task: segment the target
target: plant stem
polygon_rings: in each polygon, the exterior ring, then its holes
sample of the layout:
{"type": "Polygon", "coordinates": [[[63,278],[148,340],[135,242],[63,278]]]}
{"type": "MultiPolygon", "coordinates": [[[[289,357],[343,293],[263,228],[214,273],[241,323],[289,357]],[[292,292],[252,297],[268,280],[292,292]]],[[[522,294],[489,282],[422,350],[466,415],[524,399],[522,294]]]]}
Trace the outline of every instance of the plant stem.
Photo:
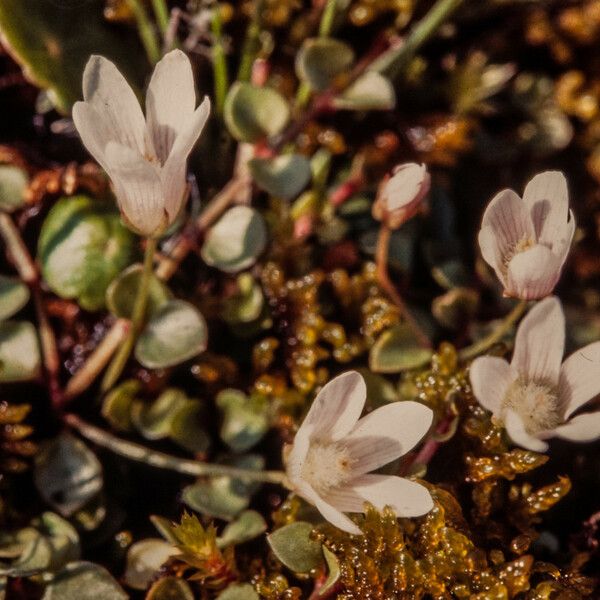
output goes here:
{"type": "Polygon", "coordinates": [[[389,246],[392,231],[387,225],[382,222],[380,227],[378,240],[376,250],[376,259],[377,276],[379,284],[398,308],[400,313],[413,332],[420,345],[427,348],[432,348],[431,342],[427,336],[420,327],[396,289],[392,281],[390,280],[387,266],[389,246]]]}
{"type": "Polygon", "coordinates": [[[212,54],[216,111],[218,115],[222,115],[226,96],[229,87],[228,80],[228,73],[222,36],[222,25],[221,14],[218,6],[213,9],[212,15],[211,28],[213,37],[212,54]]]}
{"type": "Polygon", "coordinates": [[[252,70],[252,66],[256,56],[257,51],[260,47],[261,16],[264,0],[257,0],[254,4],[254,9],[252,19],[248,26],[243,46],[242,54],[237,76],[238,81],[246,82],[250,80],[252,70]]]}
{"type": "Polygon", "coordinates": [[[160,58],[160,51],[152,24],[140,0],[126,0],[128,6],[132,12],[136,20],[139,35],[149,60],[152,65],[156,64],[160,58]]]}
{"type": "Polygon", "coordinates": [[[255,481],[285,485],[287,481],[285,473],[281,471],[261,471],[231,467],[231,466],[185,459],[149,449],[139,444],[124,440],[86,422],[73,414],[66,414],[63,419],[69,426],[75,429],[85,438],[121,456],[158,468],[167,469],[195,477],[210,476],[227,476],[248,481],[255,481]]]}
{"type": "Polygon", "coordinates": [[[11,259],[23,282],[31,286],[38,282],[38,274],[37,269],[21,236],[11,217],[4,212],[0,212],[0,234],[3,238],[11,259]]]}
{"type": "Polygon", "coordinates": [[[319,37],[326,37],[330,35],[332,28],[336,12],[337,4],[338,0],[327,0],[321,18],[319,28],[319,37]]]}
{"type": "Polygon", "coordinates": [[[167,31],[169,26],[170,18],[169,11],[165,0],[152,0],[153,9],[156,20],[160,31],[163,36],[167,31]]]}
{"type": "Polygon", "coordinates": [[[113,387],[121,374],[128,360],[138,336],[142,329],[145,320],[149,289],[153,270],[153,264],[157,241],[155,238],[147,238],[144,259],[143,269],[132,312],[131,323],[131,327],[125,340],[118,350],[108,368],[101,385],[102,392],[106,392],[113,387]]]}
{"type": "Polygon", "coordinates": [[[497,343],[510,331],[525,312],[528,304],[526,300],[520,300],[511,311],[493,331],[482,339],[463,349],[459,353],[459,359],[465,361],[474,358],[488,350],[492,346],[497,343]]]}

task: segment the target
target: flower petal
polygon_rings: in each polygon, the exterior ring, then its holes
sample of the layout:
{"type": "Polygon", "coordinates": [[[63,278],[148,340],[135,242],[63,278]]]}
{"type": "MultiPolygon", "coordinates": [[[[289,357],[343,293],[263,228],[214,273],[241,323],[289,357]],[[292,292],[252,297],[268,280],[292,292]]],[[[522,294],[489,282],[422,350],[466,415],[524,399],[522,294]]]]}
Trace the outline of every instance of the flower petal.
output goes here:
{"type": "Polygon", "coordinates": [[[476,398],[481,405],[495,415],[499,415],[502,401],[510,384],[516,379],[517,375],[506,360],[498,357],[488,356],[483,356],[474,360],[470,367],[469,373],[471,385],[476,398]]]}
{"type": "Polygon", "coordinates": [[[505,189],[497,194],[491,201],[484,212],[481,228],[491,227],[497,242],[500,255],[506,258],[513,250],[515,245],[522,240],[532,238],[534,234],[533,225],[528,210],[519,196],[512,189],[505,189]]]}
{"type": "Polygon", "coordinates": [[[138,101],[132,89],[114,64],[102,56],[92,55],[88,61],[83,74],[83,88],[84,100],[92,105],[98,113],[105,121],[113,132],[112,138],[122,144],[138,151],[143,155],[146,150],[145,144],[146,126],[144,117],[138,101]]]}
{"type": "Polygon", "coordinates": [[[386,197],[386,208],[390,211],[399,210],[416,201],[423,197],[423,188],[426,193],[429,188],[429,176],[427,172],[425,164],[408,163],[399,166],[385,185],[384,194],[386,197]]]}
{"type": "Polygon", "coordinates": [[[414,447],[428,431],[434,418],[432,410],[420,403],[411,401],[403,401],[389,404],[379,408],[359,420],[353,429],[344,439],[344,444],[347,448],[353,461],[352,472],[357,475],[369,472],[382,466],[403,455],[414,447]]]}
{"type": "Polygon", "coordinates": [[[506,293],[514,297],[529,300],[544,298],[552,292],[560,277],[563,257],[555,254],[547,247],[542,245],[536,245],[515,255],[508,263],[506,293]]]}
{"type": "Polygon", "coordinates": [[[579,415],[573,418],[565,424],[558,427],[551,433],[556,436],[568,440],[578,442],[586,442],[593,441],[600,438],[600,412],[593,412],[579,415]]]}
{"type": "Polygon", "coordinates": [[[562,357],[564,352],[565,338],[565,321],[563,311],[559,300],[555,297],[549,297],[535,305],[522,321],[518,327],[511,366],[527,381],[534,381],[554,385],[558,384],[562,357]]]}
{"type": "Polygon", "coordinates": [[[109,172],[115,188],[115,194],[124,217],[137,231],[144,235],[153,235],[165,225],[166,217],[161,181],[156,168],[133,150],[111,141],[107,146],[106,157],[109,167],[109,172]]]}
{"type": "Polygon", "coordinates": [[[116,135],[104,118],[101,116],[91,104],[79,101],[73,105],[72,115],[75,126],[84,145],[97,162],[101,165],[104,170],[108,172],[108,165],[105,154],[106,148],[109,142],[115,140],[116,135]]]}
{"type": "Polygon", "coordinates": [[[146,96],[146,116],[148,132],[153,141],[154,148],[161,163],[165,163],[176,138],[183,130],[194,111],[196,100],[196,95],[191,64],[187,56],[180,50],[176,49],[165,55],[155,66],[146,96]]]}
{"type": "Polygon", "coordinates": [[[306,436],[310,438],[335,441],[341,439],[351,430],[358,420],[363,409],[366,399],[366,386],[363,378],[357,371],[349,371],[338,376],[325,385],[318,394],[297,433],[295,438],[306,436]]]}
{"type": "Polygon", "coordinates": [[[494,229],[490,226],[486,226],[481,228],[478,235],[478,242],[481,250],[482,256],[487,263],[492,267],[501,283],[506,287],[506,271],[504,263],[504,259],[502,253],[502,248],[499,242],[498,237],[494,229]]]}
{"type": "Polygon", "coordinates": [[[580,349],[569,356],[564,362],[560,370],[559,395],[565,409],[565,418],[567,418],[578,409],[590,400],[600,394],[600,342],[595,342],[580,349]]]}
{"type": "Polygon", "coordinates": [[[531,435],[526,431],[522,420],[518,414],[512,410],[508,409],[505,416],[505,428],[512,441],[517,445],[530,450],[538,452],[545,452],[548,448],[548,444],[545,442],[531,435]]]}
{"type": "Polygon", "coordinates": [[[567,182],[562,172],[556,171],[547,171],[534,176],[527,185],[523,195],[523,200],[530,212],[537,238],[539,242],[550,247],[564,234],[569,212],[568,205],[568,193],[567,182]]]}
{"type": "Polygon", "coordinates": [[[351,512],[363,512],[365,502],[369,502],[381,511],[385,506],[390,506],[399,517],[414,517],[423,515],[430,511],[434,505],[430,492],[422,484],[403,478],[389,475],[365,474],[352,480],[342,488],[329,492],[326,499],[335,507],[341,510],[351,512]]]}

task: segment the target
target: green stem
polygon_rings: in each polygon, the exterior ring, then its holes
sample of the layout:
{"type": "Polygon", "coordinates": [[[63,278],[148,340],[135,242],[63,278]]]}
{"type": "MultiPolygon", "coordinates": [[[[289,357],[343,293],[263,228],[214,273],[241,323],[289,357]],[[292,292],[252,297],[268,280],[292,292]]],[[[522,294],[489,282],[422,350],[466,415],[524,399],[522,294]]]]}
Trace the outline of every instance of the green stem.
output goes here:
{"type": "Polygon", "coordinates": [[[261,16],[264,0],[257,0],[255,3],[252,19],[248,26],[243,46],[241,59],[236,80],[244,82],[250,81],[252,70],[252,66],[259,48],[260,48],[261,16]]]}
{"type": "Polygon", "coordinates": [[[326,37],[330,35],[336,13],[337,3],[338,0],[327,0],[326,4],[321,17],[319,28],[319,37],[326,37]]]}
{"type": "Polygon", "coordinates": [[[71,427],[75,429],[85,438],[123,457],[155,467],[175,471],[179,473],[196,477],[209,476],[227,476],[244,480],[287,485],[287,477],[283,471],[262,471],[238,468],[222,464],[208,463],[176,457],[165,453],[152,450],[146,447],[117,437],[84,421],[74,414],[66,414],[63,419],[71,427]]]}
{"type": "Polygon", "coordinates": [[[220,11],[217,5],[213,11],[211,26],[213,37],[212,55],[213,63],[216,110],[217,114],[222,115],[225,101],[229,85],[228,82],[228,71],[222,37],[222,23],[220,11]]]}
{"type": "Polygon", "coordinates": [[[162,35],[166,34],[169,24],[169,11],[165,0],[152,0],[153,9],[157,24],[162,35]]]}
{"type": "Polygon", "coordinates": [[[121,374],[128,360],[138,336],[142,329],[145,320],[149,289],[153,270],[153,263],[157,242],[155,238],[148,238],[146,245],[143,269],[139,287],[137,291],[132,313],[131,322],[131,328],[125,340],[113,358],[106,372],[101,385],[102,393],[110,390],[116,382],[121,374]]]}
{"type": "Polygon", "coordinates": [[[520,300],[511,311],[492,332],[472,345],[465,348],[459,352],[459,359],[465,361],[474,358],[488,350],[492,346],[500,341],[510,331],[525,312],[528,304],[526,300],[520,300]]]}
{"type": "Polygon", "coordinates": [[[389,51],[380,57],[371,67],[376,70],[380,69],[375,65],[381,65],[381,69],[392,79],[399,75],[412,59],[418,51],[465,0],[438,0],[425,16],[420,20],[410,33],[402,46],[389,51]]]}
{"type": "Polygon", "coordinates": [[[160,58],[160,49],[155,34],[152,23],[149,18],[140,0],[126,0],[128,6],[133,13],[136,20],[139,35],[149,60],[153,66],[160,58]]]}

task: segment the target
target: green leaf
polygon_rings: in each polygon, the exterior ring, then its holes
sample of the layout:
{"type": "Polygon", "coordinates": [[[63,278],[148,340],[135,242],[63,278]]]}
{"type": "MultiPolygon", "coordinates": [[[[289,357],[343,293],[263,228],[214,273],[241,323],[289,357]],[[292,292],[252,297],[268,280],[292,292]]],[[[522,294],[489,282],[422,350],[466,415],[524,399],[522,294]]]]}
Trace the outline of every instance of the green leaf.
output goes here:
{"type": "Polygon", "coordinates": [[[136,401],[132,407],[131,416],[133,424],[146,439],[153,440],[161,439],[167,437],[171,432],[172,424],[177,411],[186,405],[190,401],[184,391],[173,388],[169,388],[163,392],[150,404],[140,400],[136,401]]]}
{"type": "Polygon", "coordinates": [[[432,314],[441,325],[449,329],[459,330],[467,325],[474,316],[479,305],[479,294],[476,290],[469,288],[458,287],[450,290],[442,295],[435,298],[432,303],[432,314]]]}
{"type": "Polygon", "coordinates": [[[252,585],[247,583],[243,583],[239,584],[232,584],[217,596],[216,600],[259,600],[259,596],[252,585]]]}
{"type": "Polygon", "coordinates": [[[238,288],[238,292],[234,295],[226,299],[224,303],[222,317],[231,325],[236,325],[242,323],[251,323],[257,320],[262,315],[265,304],[262,288],[250,273],[242,273],[237,278],[238,288]]]}
{"type": "Polygon", "coordinates": [[[188,402],[179,408],[174,414],[172,418],[170,432],[169,436],[171,440],[183,448],[194,454],[201,454],[206,453],[210,446],[211,441],[210,437],[206,431],[202,426],[204,412],[202,403],[198,400],[188,400],[188,402]]]}
{"type": "MultiPolygon", "coordinates": [[[[29,178],[26,172],[22,169],[14,165],[2,164],[0,167],[0,210],[11,213],[25,205],[24,194],[25,190],[28,184],[29,178]]],[[[0,14],[2,9],[0,7],[0,14]]]]}
{"type": "Polygon", "coordinates": [[[177,549],[171,544],[161,539],[155,538],[147,538],[139,541],[131,545],[127,552],[126,567],[123,580],[126,585],[134,589],[141,590],[145,590],[154,578],[164,563],[173,555],[178,553],[177,549]]]}
{"type": "Polygon", "coordinates": [[[175,299],[167,302],[161,306],[151,318],[139,337],[135,349],[135,357],[143,366],[152,369],[167,368],[181,363],[203,352],[206,348],[208,333],[206,323],[201,313],[191,304],[182,300],[175,299]]]}
{"type": "Polygon", "coordinates": [[[341,575],[339,562],[335,554],[329,550],[324,544],[322,547],[323,554],[327,565],[328,573],[327,578],[319,590],[319,595],[324,596],[330,591],[337,582],[341,575]]]}
{"type": "MultiPolygon", "coordinates": [[[[260,486],[255,482],[248,482],[226,476],[217,476],[204,481],[200,481],[184,488],[182,495],[183,502],[191,508],[207,516],[218,518],[229,521],[234,518],[248,507],[252,495],[260,486]]],[[[264,469],[264,460],[262,456],[256,455],[246,455],[230,460],[225,463],[241,468],[259,470],[264,469]]]]}
{"type": "Polygon", "coordinates": [[[172,576],[162,578],[155,582],[147,593],[145,600],[194,600],[194,595],[188,583],[183,579],[172,576]]]}
{"type": "Polygon", "coordinates": [[[76,529],[67,521],[58,515],[52,512],[44,512],[39,519],[35,519],[32,523],[35,526],[48,538],[52,548],[52,555],[51,566],[52,570],[57,570],[62,568],[68,563],[79,559],[81,551],[80,544],[79,535],[76,529]]]}
{"type": "Polygon", "coordinates": [[[251,510],[246,510],[239,515],[236,519],[225,527],[221,535],[217,540],[217,544],[219,548],[224,548],[230,546],[244,543],[257,537],[266,531],[267,525],[264,519],[258,512],[251,510]]]}
{"type": "Polygon", "coordinates": [[[0,383],[26,381],[37,378],[41,371],[41,359],[38,339],[35,327],[30,322],[16,321],[1,321],[0,326],[0,383]]]}
{"type": "Polygon", "coordinates": [[[320,542],[311,539],[310,535],[314,526],[304,521],[297,521],[276,530],[266,538],[275,556],[287,567],[291,570],[298,573],[307,573],[322,566],[323,558],[322,546],[320,542]]]}
{"type": "Polygon", "coordinates": [[[100,463],[93,452],[87,448],[83,442],[68,433],[63,433],[42,447],[36,457],[33,475],[35,485],[42,498],[57,510],[62,516],[69,517],[82,508],[95,496],[101,491],[103,485],[102,468],[100,463]]]}
{"type": "Polygon", "coordinates": [[[390,110],[394,108],[396,103],[396,96],[392,83],[384,76],[374,71],[367,71],[344,91],[344,93],[334,99],[333,104],[338,109],[367,111],[368,110],[390,110]]]}
{"type": "Polygon", "coordinates": [[[218,394],[215,401],[223,413],[223,421],[220,431],[221,438],[234,452],[243,452],[248,450],[262,439],[269,427],[268,414],[268,403],[264,397],[258,396],[247,397],[243,392],[233,389],[225,389],[218,394]]]}
{"type": "Polygon", "coordinates": [[[221,218],[209,231],[202,247],[201,254],[203,259],[209,266],[213,266],[227,273],[235,273],[245,269],[254,264],[257,258],[265,249],[267,242],[267,230],[263,217],[258,211],[246,206],[236,206],[225,213],[221,218]]]}
{"type": "Polygon", "coordinates": [[[395,373],[424,366],[430,361],[433,354],[431,350],[419,345],[410,328],[407,324],[403,323],[394,326],[382,333],[371,349],[369,359],[370,369],[376,373],[395,373]]]}
{"type": "Polygon", "coordinates": [[[395,386],[389,381],[380,375],[373,373],[367,368],[358,368],[357,370],[362,376],[365,382],[367,389],[367,400],[369,409],[373,409],[395,401],[399,400],[399,395],[395,386]]]}
{"type": "Polygon", "coordinates": [[[283,129],[289,120],[290,112],[288,101],[275,90],[267,87],[256,87],[248,83],[237,82],[231,86],[224,105],[224,117],[225,123],[231,135],[239,141],[255,142],[266,137],[275,135],[283,129]]]}
{"type": "MultiPolygon", "coordinates": [[[[111,282],[106,291],[106,305],[109,311],[116,316],[122,318],[131,319],[136,296],[142,276],[143,268],[142,264],[133,264],[121,273],[111,282]]],[[[152,274],[150,280],[148,295],[147,314],[151,316],[166,302],[171,299],[173,295],[166,285],[154,275],[152,274]]]]}
{"type": "Polygon", "coordinates": [[[29,288],[17,278],[0,275],[0,321],[4,320],[9,318],[21,310],[26,305],[29,300],[30,296],[29,288]]]}
{"type": "Polygon", "coordinates": [[[348,72],[354,60],[354,53],[351,47],[343,42],[332,38],[321,37],[306,39],[296,56],[296,61],[295,65],[298,78],[307,83],[314,91],[324,91],[332,85],[336,77],[342,73],[348,72]]]}
{"type": "Polygon", "coordinates": [[[44,279],[52,291],[63,298],[76,299],[84,309],[94,311],[104,308],[106,291],[110,283],[132,260],[135,248],[135,238],[121,223],[118,211],[110,203],[97,201],[85,195],[61,198],[52,208],[43,224],[38,243],[38,254],[44,279]]]}
{"type": "Polygon", "coordinates": [[[42,600],[127,600],[128,596],[105,568],[90,562],[79,561],[71,563],[64,568],[47,586],[42,600]]]}
{"type": "Polygon", "coordinates": [[[101,412],[103,417],[116,429],[120,431],[130,431],[132,426],[131,412],[134,401],[142,388],[141,382],[137,380],[131,379],[120,384],[108,393],[103,400],[101,412]]]}
{"type": "Polygon", "coordinates": [[[142,82],[147,70],[142,51],[134,33],[107,24],[103,14],[104,0],[86,0],[85,4],[78,0],[62,0],[58,2],[34,0],[3,0],[0,4],[0,30],[12,56],[22,65],[25,75],[37,86],[48,89],[53,102],[62,112],[67,113],[73,103],[81,98],[81,87],[82,75],[85,64],[91,54],[100,54],[117,63],[129,81],[142,82]]]}
{"type": "Polygon", "coordinates": [[[254,158],[248,162],[249,169],[257,185],[275,197],[290,200],[296,197],[306,186],[310,182],[312,175],[310,161],[305,157],[298,154],[285,154],[270,159],[254,158]]]}

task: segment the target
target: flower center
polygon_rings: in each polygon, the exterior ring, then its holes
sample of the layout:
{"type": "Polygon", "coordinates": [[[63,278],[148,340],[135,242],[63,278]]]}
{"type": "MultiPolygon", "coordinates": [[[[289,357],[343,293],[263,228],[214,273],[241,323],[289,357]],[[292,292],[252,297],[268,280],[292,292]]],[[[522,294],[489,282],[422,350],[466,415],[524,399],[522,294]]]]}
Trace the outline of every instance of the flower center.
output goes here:
{"type": "Polygon", "coordinates": [[[302,478],[306,480],[320,495],[348,480],[351,476],[352,466],[354,462],[350,456],[347,449],[344,445],[337,443],[313,443],[309,449],[301,471],[302,478]]]}
{"type": "Polygon", "coordinates": [[[535,434],[541,431],[556,428],[563,420],[560,413],[560,405],[557,391],[555,387],[543,383],[529,382],[519,379],[510,386],[504,398],[502,407],[504,412],[509,409],[515,411],[521,418],[528,433],[535,434]]]}
{"type": "Polygon", "coordinates": [[[536,241],[534,239],[527,237],[523,237],[511,247],[503,257],[503,268],[505,275],[508,270],[509,264],[514,257],[518,254],[523,252],[531,248],[536,245],[536,241]]]}

